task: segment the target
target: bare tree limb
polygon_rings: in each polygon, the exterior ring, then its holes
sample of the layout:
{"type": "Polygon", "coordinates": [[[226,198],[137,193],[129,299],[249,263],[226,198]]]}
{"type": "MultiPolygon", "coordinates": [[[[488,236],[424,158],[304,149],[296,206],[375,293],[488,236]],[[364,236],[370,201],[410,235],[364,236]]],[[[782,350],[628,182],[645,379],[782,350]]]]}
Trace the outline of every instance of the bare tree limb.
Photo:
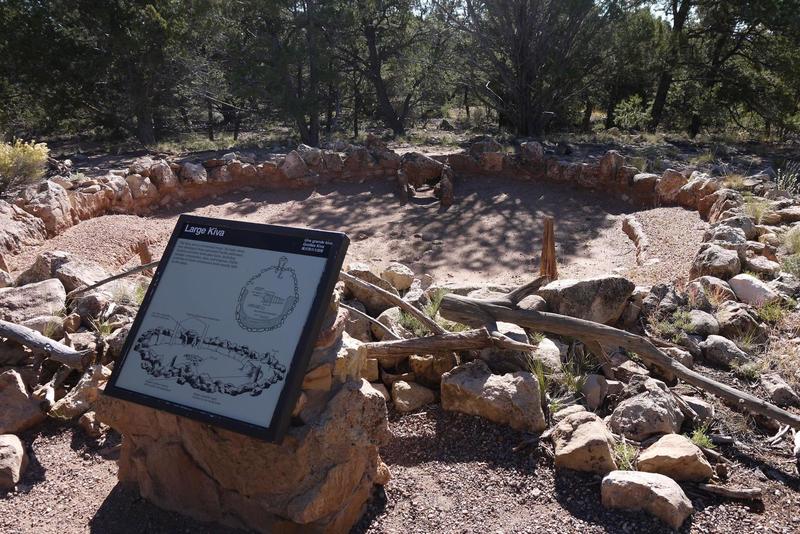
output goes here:
{"type": "Polygon", "coordinates": [[[90,364],[90,350],[77,351],[45,336],[34,330],[11,322],[0,320],[0,336],[13,340],[34,350],[47,354],[50,359],[61,363],[71,368],[82,370],[90,364]]]}
{"type": "Polygon", "coordinates": [[[111,282],[133,274],[135,274],[157,266],[160,262],[160,260],[156,260],[151,262],[114,275],[88,286],[78,288],[72,291],[67,295],[67,299],[71,299],[79,295],[102,286],[111,282]]]}
{"type": "Polygon", "coordinates": [[[727,487],[709,484],[698,484],[696,488],[704,492],[722,496],[727,498],[749,500],[762,500],[762,488],[741,488],[727,487]]]}

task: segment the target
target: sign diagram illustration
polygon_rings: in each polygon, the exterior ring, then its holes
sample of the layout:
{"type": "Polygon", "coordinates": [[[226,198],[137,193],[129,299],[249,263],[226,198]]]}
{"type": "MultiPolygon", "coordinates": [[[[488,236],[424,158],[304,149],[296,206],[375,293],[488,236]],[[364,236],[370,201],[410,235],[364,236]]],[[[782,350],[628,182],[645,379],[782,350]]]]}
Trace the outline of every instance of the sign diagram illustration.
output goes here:
{"type": "Polygon", "coordinates": [[[287,266],[288,261],[286,257],[282,256],[276,265],[264,269],[249,280],[241,290],[236,307],[236,320],[242,328],[251,332],[261,332],[274,330],[281,327],[286,319],[292,314],[300,298],[297,275],[293,267],[287,266]]]}
{"type": "Polygon", "coordinates": [[[247,393],[257,396],[274,384],[285,379],[286,369],[278,360],[274,352],[258,352],[246,346],[218,337],[208,336],[208,325],[198,318],[190,317],[180,322],[176,321],[172,325],[155,327],[141,333],[136,339],[133,349],[140,356],[142,369],[154,378],[175,380],[179,384],[187,384],[200,391],[235,396],[247,393]]]}

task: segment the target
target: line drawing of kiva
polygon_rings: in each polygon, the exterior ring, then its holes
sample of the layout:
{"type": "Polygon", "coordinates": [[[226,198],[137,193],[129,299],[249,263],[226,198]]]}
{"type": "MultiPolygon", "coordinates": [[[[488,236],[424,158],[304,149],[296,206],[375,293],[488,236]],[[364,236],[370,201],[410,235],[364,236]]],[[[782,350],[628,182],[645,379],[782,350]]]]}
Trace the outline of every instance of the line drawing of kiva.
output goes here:
{"type": "Polygon", "coordinates": [[[180,322],[176,321],[170,326],[157,326],[141,333],[136,339],[133,350],[140,356],[142,369],[153,377],[161,379],[173,379],[179,384],[187,384],[193,388],[204,392],[236,396],[246,393],[257,396],[274,384],[285,379],[286,368],[278,360],[275,352],[257,352],[247,347],[223,338],[208,335],[208,324],[197,318],[189,318],[180,322]]]}
{"type": "Polygon", "coordinates": [[[251,332],[261,332],[279,329],[294,310],[300,298],[297,276],[294,268],[287,265],[288,261],[285,256],[281,256],[277,264],[262,270],[250,279],[241,289],[236,308],[236,321],[242,328],[251,332]]]}

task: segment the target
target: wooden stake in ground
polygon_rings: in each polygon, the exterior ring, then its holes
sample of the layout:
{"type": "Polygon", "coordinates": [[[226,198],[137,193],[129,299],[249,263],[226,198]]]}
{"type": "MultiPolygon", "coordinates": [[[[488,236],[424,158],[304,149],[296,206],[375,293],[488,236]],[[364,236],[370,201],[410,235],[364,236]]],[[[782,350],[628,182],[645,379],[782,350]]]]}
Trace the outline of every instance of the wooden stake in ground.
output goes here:
{"type": "Polygon", "coordinates": [[[550,280],[554,280],[558,277],[557,269],[557,265],[555,249],[554,218],[551,216],[546,216],[543,220],[544,224],[543,228],[542,247],[540,262],[540,276],[546,277],[550,280]]]}

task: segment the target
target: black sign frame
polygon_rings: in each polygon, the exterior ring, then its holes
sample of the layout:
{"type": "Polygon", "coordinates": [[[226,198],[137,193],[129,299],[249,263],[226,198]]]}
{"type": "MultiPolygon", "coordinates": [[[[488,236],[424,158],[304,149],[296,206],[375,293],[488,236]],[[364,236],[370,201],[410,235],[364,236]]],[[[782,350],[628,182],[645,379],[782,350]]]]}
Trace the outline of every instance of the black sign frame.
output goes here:
{"type": "MultiPolygon", "coordinates": [[[[124,344],[104,393],[109,396],[143,405],[268,441],[280,442],[285,434],[290,423],[293,409],[301,393],[301,385],[332,296],[349,244],[349,238],[345,233],[311,229],[263,224],[195,216],[183,214],[179,218],[124,344]],[[187,224],[217,228],[239,237],[235,243],[225,243],[267,250],[276,250],[270,244],[280,243],[279,251],[292,252],[299,249],[298,244],[310,239],[326,242],[324,253],[316,254],[301,252],[296,253],[326,258],[326,263],[294,354],[286,372],[285,382],[271,419],[263,426],[206,411],[117,386],[117,380],[128,362],[133,344],[173,252],[178,239],[187,237],[182,231],[187,224]]],[[[219,239],[206,236],[193,236],[192,240],[220,243],[219,239]]]]}

